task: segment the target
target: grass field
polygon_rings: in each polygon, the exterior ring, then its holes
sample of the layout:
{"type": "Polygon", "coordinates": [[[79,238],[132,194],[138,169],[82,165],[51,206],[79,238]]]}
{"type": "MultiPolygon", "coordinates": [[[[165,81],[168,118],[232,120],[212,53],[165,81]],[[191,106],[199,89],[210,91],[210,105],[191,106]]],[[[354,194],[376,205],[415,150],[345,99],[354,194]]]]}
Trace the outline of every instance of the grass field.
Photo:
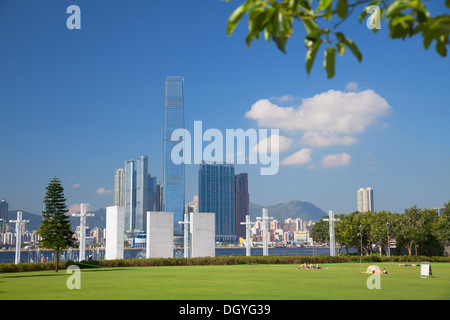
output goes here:
{"type": "MultiPolygon", "coordinates": [[[[360,274],[360,263],[327,264],[328,269],[312,270],[299,270],[297,265],[254,265],[163,267],[80,269],[80,289],[68,289],[66,283],[71,275],[64,270],[58,272],[50,271],[11,273],[0,274],[0,300],[22,299],[86,299],[169,300],[318,300],[333,299],[358,300],[375,299],[410,300],[421,299],[446,300],[450,299],[450,263],[432,263],[433,278],[420,278],[420,267],[401,267],[396,263],[370,263],[386,269],[389,273],[380,275],[381,289],[368,289],[366,283],[371,274],[360,274]]],[[[362,271],[366,270],[370,264],[362,263],[362,271]]]]}

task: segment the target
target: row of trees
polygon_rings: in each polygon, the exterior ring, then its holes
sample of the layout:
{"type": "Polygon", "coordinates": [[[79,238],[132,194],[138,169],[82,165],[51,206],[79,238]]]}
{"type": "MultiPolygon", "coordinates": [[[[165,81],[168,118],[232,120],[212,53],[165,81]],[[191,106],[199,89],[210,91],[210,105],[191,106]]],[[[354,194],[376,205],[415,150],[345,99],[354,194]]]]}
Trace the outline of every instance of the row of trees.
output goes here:
{"type": "MultiPolygon", "coordinates": [[[[336,214],[334,217],[340,220],[335,222],[335,239],[338,244],[346,249],[347,253],[349,248],[353,248],[361,254],[371,254],[378,251],[382,255],[383,251],[387,252],[389,238],[391,242],[395,239],[397,248],[402,247],[408,250],[409,255],[415,254],[417,256],[419,250],[436,250],[440,253],[444,252],[444,247],[450,244],[450,201],[445,204],[443,213],[440,216],[437,211],[433,209],[420,209],[415,206],[405,210],[404,213],[393,213],[389,211],[369,212],[355,212],[348,214],[336,214]]],[[[314,225],[311,231],[311,235],[315,241],[325,242],[329,242],[329,226],[328,222],[322,219],[314,225]]]]}

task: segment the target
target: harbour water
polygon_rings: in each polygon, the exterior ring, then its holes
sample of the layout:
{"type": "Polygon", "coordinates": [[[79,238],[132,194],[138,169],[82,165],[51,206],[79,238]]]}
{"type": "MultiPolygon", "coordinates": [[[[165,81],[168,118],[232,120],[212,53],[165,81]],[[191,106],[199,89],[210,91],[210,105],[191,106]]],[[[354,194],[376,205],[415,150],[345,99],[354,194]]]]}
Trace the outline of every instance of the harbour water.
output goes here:
{"type": "MultiPolygon", "coordinates": [[[[321,247],[317,248],[287,248],[277,247],[275,248],[269,248],[269,255],[286,256],[299,255],[329,255],[329,248],[325,248],[321,247]]],[[[46,262],[51,261],[55,261],[55,255],[54,251],[46,250],[25,250],[21,252],[21,262],[41,262],[42,256],[46,262]]],[[[246,248],[216,248],[215,253],[216,256],[246,256],[246,248]]],[[[145,258],[146,252],[145,248],[139,249],[124,249],[124,259],[134,259],[145,258]]],[[[95,249],[86,249],[86,259],[91,256],[93,260],[100,260],[104,259],[104,249],[97,248],[95,249]]],[[[0,251],[0,263],[14,263],[15,259],[15,251],[0,251]]],[[[78,250],[73,250],[69,249],[60,254],[60,260],[63,261],[71,260],[76,261],[78,260],[78,250]]],[[[259,247],[251,249],[251,256],[263,256],[263,249],[259,247]]],[[[183,257],[183,249],[174,249],[174,257],[183,257]]]]}

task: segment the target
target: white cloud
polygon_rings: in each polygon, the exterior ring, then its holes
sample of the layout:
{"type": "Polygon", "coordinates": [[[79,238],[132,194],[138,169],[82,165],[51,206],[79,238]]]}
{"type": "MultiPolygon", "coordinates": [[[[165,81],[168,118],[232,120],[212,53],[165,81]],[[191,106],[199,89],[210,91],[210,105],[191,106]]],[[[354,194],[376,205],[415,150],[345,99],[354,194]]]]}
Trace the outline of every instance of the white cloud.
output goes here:
{"type": "Polygon", "coordinates": [[[279,134],[272,134],[271,136],[266,138],[266,139],[261,140],[252,150],[254,152],[262,152],[266,153],[271,151],[271,147],[272,143],[278,143],[278,152],[282,152],[286,151],[290,149],[293,142],[293,139],[278,135],[279,134]]]}
{"type": "Polygon", "coordinates": [[[346,84],[346,90],[349,91],[358,91],[359,87],[358,88],[358,83],[356,82],[350,82],[346,84]]]}
{"type": "Polygon", "coordinates": [[[81,186],[79,185],[81,184],[77,183],[73,185],[72,184],[72,188],[77,188],[81,186]]]}
{"type": "Polygon", "coordinates": [[[321,166],[325,168],[326,168],[349,165],[351,157],[349,154],[345,153],[341,153],[339,154],[330,154],[323,157],[321,161],[321,166]]]}
{"type": "Polygon", "coordinates": [[[256,120],[260,127],[276,128],[286,130],[317,131],[327,131],[346,134],[353,134],[363,132],[367,127],[375,122],[377,118],[386,115],[391,108],[384,98],[381,97],[372,90],[367,90],[360,92],[345,92],[333,90],[328,91],[302,100],[302,104],[298,108],[288,107],[280,107],[265,99],[257,101],[245,115],[248,118],[256,120]]]}
{"type": "Polygon", "coordinates": [[[330,90],[302,100],[302,104],[297,107],[281,107],[266,99],[258,100],[244,116],[257,121],[259,127],[273,128],[295,132],[299,132],[304,134],[301,141],[304,145],[320,147],[335,145],[349,145],[359,141],[353,135],[364,132],[368,127],[378,122],[380,118],[386,115],[391,111],[391,107],[386,100],[372,90],[366,90],[359,92],[344,92],[337,90],[330,90]]]}
{"type": "Polygon", "coordinates": [[[106,190],[106,189],[102,187],[98,189],[97,188],[96,193],[99,194],[104,195],[109,194],[113,191],[109,190],[106,190]]]}
{"type": "Polygon", "coordinates": [[[298,151],[284,159],[281,162],[282,165],[298,165],[305,164],[311,162],[311,155],[313,151],[312,149],[307,148],[303,148],[298,151]]]}

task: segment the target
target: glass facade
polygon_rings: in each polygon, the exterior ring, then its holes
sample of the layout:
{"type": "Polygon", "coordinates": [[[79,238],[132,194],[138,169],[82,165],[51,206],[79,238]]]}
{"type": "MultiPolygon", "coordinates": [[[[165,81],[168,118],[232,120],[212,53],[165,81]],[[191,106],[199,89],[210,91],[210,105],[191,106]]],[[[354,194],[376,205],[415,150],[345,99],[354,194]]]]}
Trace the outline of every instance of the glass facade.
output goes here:
{"type": "Polygon", "coordinates": [[[146,216],[148,200],[148,156],[142,156],[138,158],[137,157],[136,161],[136,215],[134,227],[135,230],[146,231],[146,216]]]}
{"type": "Polygon", "coordinates": [[[124,166],[124,185],[125,183],[124,192],[125,218],[125,231],[130,231],[134,230],[135,220],[136,201],[136,197],[135,186],[136,182],[134,170],[134,160],[126,160],[124,166]]]}
{"type": "Polygon", "coordinates": [[[215,213],[215,219],[216,241],[223,241],[236,242],[236,221],[235,208],[236,204],[235,197],[235,173],[233,165],[227,164],[208,164],[204,162],[200,165],[199,176],[199,212],[211,212],[215,213]]]}
{"type": "Polygon", "coordinates": [[[183,228],[178,222],[183,220],[185,199],[185,171],[184,164],[176,164],[172,162],[171,155],[172,149],[183,140],[171,140],[173,130],[184,128],[184,96],[183,87],[184,81],[182,77],[176,77],[172,76],[165,79],[164,88],[164,115],[163,138],[163,211],[174,213],[174,235],[183,235],[183,228]]]}
{"type": "Polygon", "coordinates": [[[248,177],[247,173],[243,173],[236,175],[235,179],[236,197],[236,233],[237,237],[246,238],[246,229],[245,225],[239,224],[246,221],[246,217],[249,213],[249,204],[248,181],[248,177]]]}

